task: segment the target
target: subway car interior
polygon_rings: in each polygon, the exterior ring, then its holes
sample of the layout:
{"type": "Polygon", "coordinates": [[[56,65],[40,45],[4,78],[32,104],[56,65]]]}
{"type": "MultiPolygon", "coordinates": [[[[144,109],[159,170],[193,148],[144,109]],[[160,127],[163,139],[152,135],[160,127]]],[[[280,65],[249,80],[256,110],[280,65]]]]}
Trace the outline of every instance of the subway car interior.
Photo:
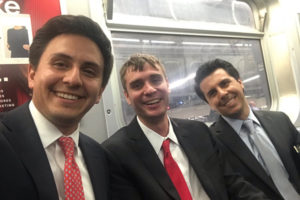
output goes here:
{"type": "Polygon", "coordinates": [[[110,81],[104,92],[100,104],[95,105],[82,121],[81,130],[102,143],[117,130],[131,121],[135,114],[132,109],[128,106],[124,97],[119,75],[119,70],[126,59],[134,53],[148,53],[157,56],[165,67],[171,91],[170,95],[169,116],[202,121],[209,125],[215,120],[218,114],[210,109],[208,105],[197,96],[193,89],[195,71],[202,63],[215,58],[220,58],[231,62],[239,71],[245,87],[245,93],[248,100],[256,109],[282,111],[288,115],[296,127],[300,127],[300,77],[300,0],[190,0],[186,1],[178,0],[78,0],[61,0],[62,14],[86,15],[96,21],[104,28],[112,43],[114,56],[114,67],[110,81]]]}

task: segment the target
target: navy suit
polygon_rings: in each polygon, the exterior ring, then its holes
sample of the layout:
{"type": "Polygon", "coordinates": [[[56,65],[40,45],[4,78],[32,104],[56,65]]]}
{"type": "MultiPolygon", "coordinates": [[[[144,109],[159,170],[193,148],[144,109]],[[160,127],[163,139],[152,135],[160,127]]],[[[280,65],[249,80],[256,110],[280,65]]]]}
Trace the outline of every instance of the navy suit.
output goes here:
{"type": "MultiPolygon", "coordinates": [[[[181,200],[163,165],[148,139],[147,139],[135,118],[129,125],[122,128],[102,144],[107,151],[108,157],[110,161],[110,167],[112,175],[111,184],[113,199],[136,200],[142,199],[145,200],[181,200]]],[[[228,165],[222,159],[217,148],[208,127],[204,123],[189,120],[171,119],[174,131],[179,142],[189,161],[208,196],[213,200],[244,199],[264,199],[262,194],[237,174],[233,173],[228,165]]]]}
{"type": "MultiPolygon", "coordinates": [[[[58,195],[53,175],[44,148],[29,110],[28,103],[27,103],[9,112],[5,115],[0,123],[0,199],[11,200],[38,200],[58,200],[58,195]]],[[[103,150],[98,143],[84,134],[80,133],[79,140],[79,145],[85,160],[95,195],[95,199],[101,200],[109,199],[108,189],[109,183],[109,171],[105,154],[103,150]]]]}
{"type": "MultiPolygon", "coordinates": [[[[276,200],[283,199],[274,184],[272,180],[265,171],[251,152],[234,130],[221,116],[211,127],[212,132],[214,133],[219,140],[221,144],[223,152],[234,170],[241,173],[246,179],[248,181],[260,189],[270,198],[276,200]]],[[[259,121],[275,147],[288,173],[291,182],[299,194],[300,188],[300,169],[298,165],[298,159],[293,147],[299,135],[297,131],[287,116],[283,112],[260,111],[253,111],[259,121]]]]}

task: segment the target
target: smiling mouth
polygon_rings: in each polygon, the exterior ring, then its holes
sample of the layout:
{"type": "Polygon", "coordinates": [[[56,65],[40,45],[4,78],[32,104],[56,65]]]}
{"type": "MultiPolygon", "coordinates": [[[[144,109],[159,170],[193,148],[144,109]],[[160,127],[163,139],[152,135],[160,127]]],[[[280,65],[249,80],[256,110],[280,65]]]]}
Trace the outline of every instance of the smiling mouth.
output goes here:
{"type": "Polygon", "coordinates": [[[80,99],[80,97],[75,95],[63,93],[61,92],[56,92],[55,94],[59,97],[70,100],[76,100],[80,99]]]}
{"type": "Polygon", "coordinates": [[[231,101],[234,99],[235,99],[236,96],[235,95],[231,95],[229,96],[223,100],[222,100],[220,104],[221,106],[225,106],[231,101]]]}
{"type": "Polygon", "coordinates": [[[160,99],[153,99],[155,100],[148,101],[144,104],[148,105],[152,105],[160,102],[160,99]]]}

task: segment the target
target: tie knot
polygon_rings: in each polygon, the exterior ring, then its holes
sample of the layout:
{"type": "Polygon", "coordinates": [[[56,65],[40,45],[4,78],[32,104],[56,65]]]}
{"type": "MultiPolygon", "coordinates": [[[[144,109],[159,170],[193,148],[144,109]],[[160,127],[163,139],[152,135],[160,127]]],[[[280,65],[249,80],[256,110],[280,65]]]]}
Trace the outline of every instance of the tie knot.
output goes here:
{"type": "Polygon", "coordinates": [[[165,153],[170,152],[170,147],[169,149],[170,144],[170,140],[169,139],[165,139],[167,140],[164,140],[162,146],[163,150],[165,153]]]}
{"type": "Polygon", "coordinates": [[[72,138],[70,137],[60,137],[59,140],[59,144],[61,147],[63,151],[66,158],[72,157],[74,153],[74,142],[72,138]]]}
{"type": "Polygon", "coordinates": [[[243,122],[243,127],[245,127],[245,129],[246,129],[251,133],[255,132],[254,131],[254,125],[252,120],[250,119],[248,119],[243,122]]]}

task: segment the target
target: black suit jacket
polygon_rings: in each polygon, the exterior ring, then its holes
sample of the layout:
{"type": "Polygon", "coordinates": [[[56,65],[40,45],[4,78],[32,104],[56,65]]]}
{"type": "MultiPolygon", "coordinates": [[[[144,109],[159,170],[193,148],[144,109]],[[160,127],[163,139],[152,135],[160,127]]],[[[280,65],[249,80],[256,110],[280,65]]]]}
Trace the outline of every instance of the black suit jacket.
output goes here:
{"type": "MultiPolygon", "coordinates": [[[[20,107],[6,114],[0,123],[0,199],[11,200],[38,200],[58,200],[58,195],[53,175],[44,149],[35,125],[32,118],[28,106],[28,102],[20,107]]],[[[94,194],[96,199],[108,199],[109,175],[108,165],[104,151],[99,144],[87,136],[80,133],[79,140],[79,144],[86,163],[93,187],[94,194]]]]}
{"type": "Polygon", "coordinates": [[[6,112],[0,112],[0,120],[4,117],[5,113],[6,112]]]}
{"type": "MultiPolygon", "coordinates": [[[[181,200],[165,169],[148,139],[147,139],[135,118],[128,126],[122,128],[102,144],[107,151],[110,162],[110,167],[112,175],[111,180],[111,184],[113,199],[136,200],[142,199],[145,200],[181,200]]],[[[171,119],[175,134],[189,161],[209,197],[213,200],[242,199],[251,199],[247,197],[255,197],[252,199],[264,199],[262,194],[246,182],[237,174],[233,174],[227,164],[223,160],[215,146],[215,143],[207,126],[200,122],[187,120],[171,119]]]]}
{"type": "MultiPolygon", "coordinates": [[[[234,170],[241,173],[248,181],[260,189],[270,198],[276,200],[282,198],[272,180],[261,166],[248,148],[230,125],[221,117],[219,118],[210,128],[219,140],[222,146],[223,152],[234,170]]],[[[253,111],[260,123],[272,142],[289,174],[290,181],[298,192],[300,191],[300,168],[297,169],[296,162],[296,155],[293,148],[295,142],[298,135],[297,131],[287,116],[283,112],[261,111],[253,111]]]]}

